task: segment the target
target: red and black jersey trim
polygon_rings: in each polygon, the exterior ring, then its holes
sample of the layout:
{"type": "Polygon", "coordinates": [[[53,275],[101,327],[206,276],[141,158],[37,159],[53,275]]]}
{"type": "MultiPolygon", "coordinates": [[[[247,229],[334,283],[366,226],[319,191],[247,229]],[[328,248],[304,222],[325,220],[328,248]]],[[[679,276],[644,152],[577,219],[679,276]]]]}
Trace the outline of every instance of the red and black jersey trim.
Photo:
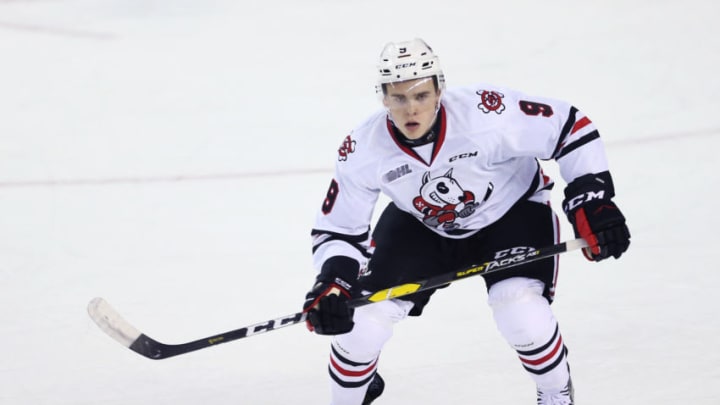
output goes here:
{"type": "Polygon", "coordinates": [[[551,190],[554,186],[555,183],[551,181],[548,177],[543,174],[541,164],[536,160],[537,166],[533,179],[530,185],[527,190],[517,201],[522,201],[528,199],[536,193],[543,190],[551,190]]]}
{"type": "Polygon", "coordinates": [[[432,154],[430,162],[425,162],[425,160],[417,154],[413,148],[408,143],[403,141],[403,136],[399,130],[393,124],[389,117],[386,122],[387,129],[391,137],[397,146],[406,154],[412,157],[427,166],[430,166],[435,159],[443,144],[446,136],[446,115],[444,107],[441,106],[438,113],[438,121],[433,126],[434,129],[438,125],[437,133],[437,137],[434,141],[432,154]]]}

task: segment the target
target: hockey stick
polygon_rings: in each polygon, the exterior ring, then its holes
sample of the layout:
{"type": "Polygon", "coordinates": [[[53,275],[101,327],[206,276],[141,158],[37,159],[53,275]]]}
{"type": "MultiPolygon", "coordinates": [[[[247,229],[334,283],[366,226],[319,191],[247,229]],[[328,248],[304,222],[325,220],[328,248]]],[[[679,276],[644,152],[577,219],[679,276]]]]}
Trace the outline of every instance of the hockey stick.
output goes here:
{"type": "Polygon", "coordinates": [[[90,316],[97,325],[107,334],[126,347],[150,359],[163,359],[177,355],[191,352],[219,344],[278,329],[284,327],[304,322],[307,315],[301,312],[256,324],[181,344],[168,344],[162,343],[142,333],[129,323],[102,298],[91,299],[87,309],[90,316]]]}
{"type": "MultiPolygon", "coordinates": [[[[306,314],[302,312],[296,313],[185,343],[177,344],[168,344],[162,343],[142,333],[129,323],[102,298],[94,298],[88,305],[88,313],[93,320],[104,332],[124,346],[150,359],[163,359],[263,333],[305,322],[306,314]]],[[[419,281],[394,286],[350,301],[349,305],[354,308],[419,292],[443,286],[462,279],[503,270],[520,265],[547,258],[566,252],[586,247],[587,243],[582,239],[575,239],[554,245],[508,256],[504,258],[470,266],[461,270],[442,274],[419,281]]]]}
{"type": "Polygon", "coordinates": [[[445,273],[422,280],[395,286],[381,290],[369,295],[354,299],[350,301],[350,307],[358,307],[377,302],[395,298],[443,286],[459,280],[478,275],[504,270],[509,268],[547,258],[563,253],[588,246],[584,239],[578,238],[547,247],[522,252],[499,259],[490,261],[477,265],[473,265],[454,272],[445,273]]]}

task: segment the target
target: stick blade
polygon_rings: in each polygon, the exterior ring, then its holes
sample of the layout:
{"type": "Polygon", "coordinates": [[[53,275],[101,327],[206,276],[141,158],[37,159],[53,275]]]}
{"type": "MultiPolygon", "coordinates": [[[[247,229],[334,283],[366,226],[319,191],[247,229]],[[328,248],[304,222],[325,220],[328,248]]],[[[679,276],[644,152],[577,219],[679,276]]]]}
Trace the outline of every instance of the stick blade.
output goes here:
{"type": "Polygon", "coordinates": [[[141,332],[134,327],[129,323],[113,308],[102,298],[98,297],[91,300],[88,305],[87,310],[90,317],[99,327],[101,330],[124,346],[130,348],[133,344],[140,336],[141,332]]]}
{"type": "Polygon", "coordinates": [[[91,300],[87,307],[88,313],[93,320],[100,328],[104,332],[122,345],[139,354],[150,359],[158,360],[184,353],[184,349],[185,345],[169,345],[161,343],[153,339],[142,333],[128,322],[113,308],[102,298],[98,297],[91,300]]]}

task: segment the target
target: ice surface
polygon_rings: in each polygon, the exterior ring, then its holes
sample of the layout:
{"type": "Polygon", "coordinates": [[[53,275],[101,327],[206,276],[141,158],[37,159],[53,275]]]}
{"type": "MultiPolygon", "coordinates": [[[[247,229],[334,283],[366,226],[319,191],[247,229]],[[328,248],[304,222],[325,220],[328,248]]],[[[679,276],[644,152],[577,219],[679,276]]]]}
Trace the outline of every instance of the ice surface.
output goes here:
{"type": "MultiPolygon", "coordinates": [[[[355,2],[322,0],[262,2],[163,0],[0,0],[0,404],[54,405],[327,404],[327,340],[296,326],[162,361],[151,361],[124,348],[103,333],[87,316],[86,306],[93,297],[103,296],[140,331],[168,344],[192,340],[297,311],[312,280],[308,233],[329,181],[337,147],[346,133],[379,105],[373,91],[375,60],[385,42],[423,36],[441,56],[449,86],[481,81],[511,86],[530,93],[569,100],[590,116],[605,139],[621,205],[634,235],[631,249],[622,260],[591,264],[576,254],[565,255],[555,309],[568,347],[580,404],[720,404],[718,268],[717,152],[720,148],[720,49],[719,2],[708,0],[619,2],[527,1],[488,2],[404,0],[355,2]]],[[[481,279],[470,279],[438,293],[422,318],[402,322],[383,354],[380,367],[388,386],[379,404],[534,404],[534,386],[493,326],[481,279]]],[[[547,170],[563,185],[550,163],[547,170]]]]}

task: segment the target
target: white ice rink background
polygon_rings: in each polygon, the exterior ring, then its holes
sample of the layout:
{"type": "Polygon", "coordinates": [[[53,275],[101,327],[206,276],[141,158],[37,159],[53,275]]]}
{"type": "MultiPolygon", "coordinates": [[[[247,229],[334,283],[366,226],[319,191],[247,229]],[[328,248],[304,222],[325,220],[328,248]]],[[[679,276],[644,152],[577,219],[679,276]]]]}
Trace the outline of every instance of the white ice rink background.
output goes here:
{"type": "MultiPolygon", "coordinates": [[[[440,55],[449,86],[486,81],[572,102],[596,123],[605,141],[617,191],[616,201],[626,214],[633,237],[630,251],[619,261],[588,263],[576,252],[563,256],[555,311],[568,345],[579,404],[720,404],[720,325],[717,196],[720,141],[720,3],[709,0],[667,1],[429,1],[280,0],[264,2],[217,0],[0,0],[0,405],[58,405],[327,404],[327,338],[314,336],[300,325],[162,361],[150,361],[118,345],[94,325],[84,310],[90,298],[103,296],[140,330],[165,343],[180,343],[297,311],[312,280],[309,231],[330,179],[337,149],[343,137],[379,105],[373,91],[376,57],[386,41],[424,37],[440,55]]],[[[481,278],[461,282],[436,294],[423,317],[402,322],[380,358],[387,389],[376,404],[534,404],[534,386],[494,327],[481,278]]],[[[559,203],[564,185],[550,164],[559,203]]],[[[566,225],[564,239],[573,237],[566,225]]]]}

